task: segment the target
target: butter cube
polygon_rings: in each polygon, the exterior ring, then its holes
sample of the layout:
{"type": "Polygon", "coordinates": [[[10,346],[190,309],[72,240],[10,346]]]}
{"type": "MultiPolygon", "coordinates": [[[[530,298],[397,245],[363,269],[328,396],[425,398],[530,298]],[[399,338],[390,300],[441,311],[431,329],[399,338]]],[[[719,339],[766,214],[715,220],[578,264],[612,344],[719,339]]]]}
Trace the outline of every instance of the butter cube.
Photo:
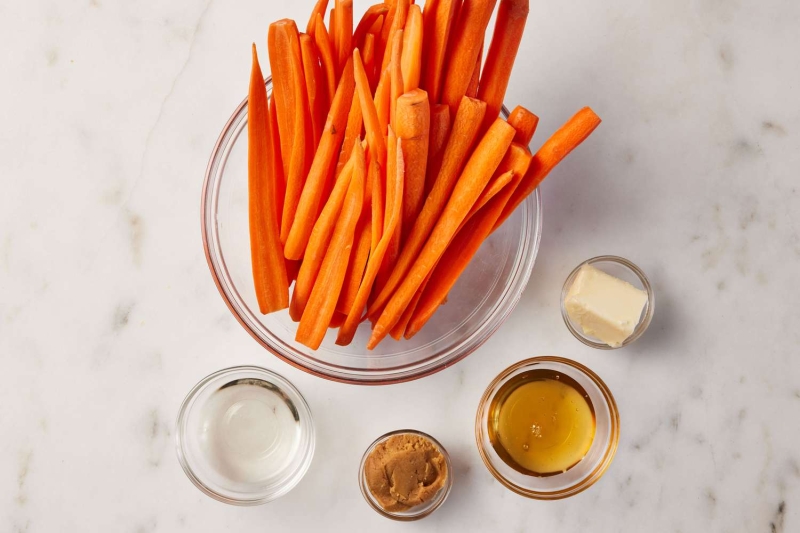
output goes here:
{"type": "Polygon", "coordinates": [[[647,293],[624,281],[610,275],[590,265],[584,265],[579,271],[566,297],[565,306],[569,316],[582,330],[585,335],[596,338],[612,347],[618,347],[632,334],[638,323],[647,300],[647,293]]]}

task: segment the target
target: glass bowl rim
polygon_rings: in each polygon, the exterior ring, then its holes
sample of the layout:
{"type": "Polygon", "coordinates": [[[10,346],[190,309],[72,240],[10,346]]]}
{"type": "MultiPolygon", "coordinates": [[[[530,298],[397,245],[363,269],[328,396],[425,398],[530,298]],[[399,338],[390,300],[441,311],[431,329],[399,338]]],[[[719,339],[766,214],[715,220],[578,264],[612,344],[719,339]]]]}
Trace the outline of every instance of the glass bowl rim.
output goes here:
{"type": "Polygon", "coordinates": [[[484,464],[493,476],[506,488],[520,495],[537,500],[557,500],[566,498],[584,491],[596,483],[604,474],[612,463],[619,445],[620,431],[620,418],[616,402],[610,390],[602,379],[593,371],[577,361],[557,356],[537,356],[520,361],[504,369],[492,380],[483,393],[476,412],[475,427],[475,437],[479,453],[484,464]],[[535,490],[522,487],[505,478],[492,464],[482,441],[484,429],[483,409],[491,400],[490,393],[501,385],[515,372],[526,367],[533,367],[540,363],[554,363],[569,367],[584,375],[597,387],[609,410],[610,426],[609,440],[601,459],[591,472],[568,487],[552,491],[535,490]]]}
{"type": "Polygon", "coordinates": [[[629,260],[619,256],[611,255],[602,255],[585,260],[572,270],[566,279],[562,288],[560,305],[562,317],[567,328],[573,336],[584,344],[596,349],[607,350],[615,350],[629,345],[641,337],[648,328],[653,318],[655,303],[655,295],[649,280],[642,270],[635,264],[629,260]],[[633,333],[618,346],[611,346],[601,342],[597,342],[587,337],[573,325],[566,309],[565,302],[566,296],[575,278],[582,267],[601,262],[608,262],[618,264],[632,272],[640,281],[647,295],[646,307],[644,316],[637,325],[633,333]]]}
{"type": "Polygon", "coordinates": [[[193,386],[183,400],[178,411],[175,424],[175,444],[178,460],[185,474],[196,487],[209,497],[224,503],[239,506],[253,506],[265,504],[285,495],[293,489],[304,478],[310,467],[315,453],[316,443],[316,431],[313,416],[305,398],[299,390],[286,378],[274,371],[254,365],[238,365],[218,370],[204,377],[193,386]],[[305,456],[300,466],[292,475],[286,483],[279,487],[276,491],[253,498],[231,498],[216,491],[205,483],[196,475],[184,450],[184,422],[189,410],[198,394],[211,383],[218,379],[237,372],[251,372],[262,375],[279,384],[282,390],[288,390],[296,395],[299,404],[297,409],[308,422],[308,447],[304,452],[305,456]]]}
{"type": "Polygon", "coordinates": [[[431,514],[442,505],[447,498],[453,486],[453,473],[450,455],[441,443],[429,434],[418,430],[408,429],[399,429],[384,434],[376,439],[366,448],[359,465],[358,476],[359,487],[364,498],[370,507],[382,516],[393,520],[406,522],[419,520],[431,514]],[[438,491],[435,502],[427,508],[417,514],[411,515],[403,515],[384,510],[375,502],[366,484],[364,468],[366,460],[370,453],[377,445],[391,437],[399,434],[410,434],[420,436],[431,441],[438,449],[445,459],[448,471],[445,485],[438,491]]]}
{"type": "MultiPolygon", "coordinates": [[[[206,168],[201,194],[200,217],[202,242],[208,268],[220,295],[231,313],[250,336],[270,353],[286,363],[302,371],[321,378],[341,383],[376,386],[407,382],[432,375],[459,362],[478,349],[495,333],[517,306],[530,278],[541,243],[543,218],[541,191],[539,187],[521,205],[524,218],[523,233],[529,234],[522,244],[522,257],[509,278],[513,283],[506,285],[505,299],[498,300],[493,310],[473,333],[456,344],[442,350],[437,354],[424,360],[390,369],[371,372],[344,366],[318,364],[312,361],[304,354],[295,351],[298,361],[286,356],[261,337],[241,314],[228,293],[228,288],[236,292],[236,288],[229,279],[225,279],[225,268],[218,268],[216,263],[223,260],[219,252],[213,249],[212,238],[217,226],[207,213],[211,200],[215,170],[223,150],[228,144],[235,128],[245,116],[248,98],[245,97],[227,121],[216,141],[206,168]],[[537,208],[532,214],[532,207],[537,208]]],[[[500,113],[507,118],[509,111],[504,104],[500,113]]],[[[271,84],[271,75],[265,77],[265,84],[271,84]]]]}

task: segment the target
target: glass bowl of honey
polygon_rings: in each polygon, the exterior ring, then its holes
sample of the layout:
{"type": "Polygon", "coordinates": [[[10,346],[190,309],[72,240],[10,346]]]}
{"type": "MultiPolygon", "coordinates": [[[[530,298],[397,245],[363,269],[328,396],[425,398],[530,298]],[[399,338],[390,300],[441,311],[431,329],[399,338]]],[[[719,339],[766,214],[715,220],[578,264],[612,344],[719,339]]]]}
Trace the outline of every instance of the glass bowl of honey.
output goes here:
{"type": "Polygon", "coordinates": [[[543,500],[563,499],[583,491],[598,481],[611,464],[618,446],[620,422],[616,403],[608,387],[594,372],[579,363],[561,357],[543,356],[522,361],[501,372],[486,389],[477,410],[475,430],[478,449],[485,464],[494,477],[507,488],[526,497],[543,500]]]}

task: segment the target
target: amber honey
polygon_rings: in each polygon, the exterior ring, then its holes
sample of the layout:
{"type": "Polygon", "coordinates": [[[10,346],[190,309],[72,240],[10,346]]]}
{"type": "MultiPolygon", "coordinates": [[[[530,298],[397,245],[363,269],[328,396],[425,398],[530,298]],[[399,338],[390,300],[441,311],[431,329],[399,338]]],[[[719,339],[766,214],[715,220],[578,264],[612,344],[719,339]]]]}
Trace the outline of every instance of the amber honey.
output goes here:
{"type": "Polygon", "coordinates": [[[575,380],[559,372],[545,369],[535,369],[515,376],[501,387],[490,403],[488,435],[492,445],[504,462],[521,473],[541,477],[559,474],[576,465],[589,452],[595,433],[595,413],[588,394],[575,380]]]}

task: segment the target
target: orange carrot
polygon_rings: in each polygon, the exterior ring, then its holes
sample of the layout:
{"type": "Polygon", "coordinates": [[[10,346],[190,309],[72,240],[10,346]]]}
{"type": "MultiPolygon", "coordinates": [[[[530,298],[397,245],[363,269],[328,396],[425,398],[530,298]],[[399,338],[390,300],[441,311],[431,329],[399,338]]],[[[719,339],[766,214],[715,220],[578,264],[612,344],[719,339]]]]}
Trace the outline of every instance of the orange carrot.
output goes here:
{"type": "Polygon", "coordinates": [[[317,15],[316,27],[314,35],[315,43],[319,52],[322,68],[322,72],[325,79],[329,101],[332,101],[335,94],[338,80],[335,69],[335,64],[332,50],[330,44],[330,40],[321,15],[317,15]]]}
{"type": "MultiPolygon", "coordinates": [[[[370,254],[366,270],[354,302],[349,312],[345,322],[340,328],[336,342],[340,345],[347,345],[352,341],[361,319],[361,314],[366,304],[385,254],[388,248],[391,237],[395,232],[395,228],[400,223],[402,206],[400,202],[387,203],[386,220],[383,233],[375,252],[370,254]]],[[[402,198],[404,177],[404,163],[402,157],[402,150],[397,148],[397,143],[394,143],[394,149],[390,143],[391,152],[397,156],[390,161],[388,167],[394,170],[389,174],[392,180],[387,182],[387,202],[402,198]]]]}
{"type": "Polygon", "coordinates": [[[402,46],[404,30],[400,29],[393,34],[394,35],[391,50],[391,59],[388,67],[391,74],[390,103],[390,123],[396,130],[396,104],[397,100],[403,93],[403,83],[401,63],[402,53],[402,46]]]}
{"type": "Polygon", "coordinates": [[[499,118],[490,128],[476,148],[465,167],[443,212],[426,243],[417,257],[406,278],[388,301],[373,330],[367,349],[373,349],[383,339],[397,322],[436,261],[440,259],[462,221],[473,205],[503,158],[514,137],[515,130],[504,121],[499,118]]]}
{"type": "Polygon", "coordinates": [[[370,90],[374,89],[375,79],[374,73],[375,71],[374,45],[375,41],[375,36],[369,32],[364,39],[363,47],[361,48],[363,56],[362,58],[369,81],[370,85],[370,90]]]}
{"type": "Polygon", "coordinates": [[[423,56],[423,71],[421,83],[421,87],[428,92],[431,103],[436,104],[441,103],[441,91],[444,72],[445,60],[451,29],[454,25],[456,6],[460,4],[460,0],[427,0],[423,12],[423,42],[425,49],[423,56]]]}
{"type": "Polygon", "coordinates": [[[378,19],[389,11],[389,7],[383,3],[370,6],[366,11],[359,22],[353,34],[353,40],[354,46],[359,47],[363,46],[364,40],[369,32],[371,32],[378,19]]]}
{"type": "Polygon", "coordinates": [[[335,311],[329,325],[329,329],[336,329],[340,327],[344,322],[346,318],[346,314],[342,313],[338,311],[335,311]]]}
{"type": "Polygon", "coordinates": [[[313,228],[305,255],[299,270],[289,309],[291,318],[298,321],[302,316],[317,279],[319,271],[327,250],[352,177],[355,154],[355,149],[344,169],[338,178],[330,196],[313,228]]]}
{"type": "Polygon", "coordinates": [[[355,229],[363,206],[364,183],[366,171],[364,152],[360,142],[354,146],[354,162],[352,174],[343,206],[311,294],[299,324],[295,338],[299,342],[313,349],[319,348],[334,314],[336,305],[341,291],[353,242],[355,229]]]}
{"type": "Polygon", "coordinates": [[[411,5],[409,9],[406,22],[404,28],[404,32],[401,61],[401,68],[404,85],[404,92],[408,92],[419,87],[421,72],[422,53],[423,41],[423,19],[421,9],[416,5],[411,5]]]}
{"type": "Polygon", "coordinates": [[[427,93],[420,89],[415,89],[397,98],[396,125],[396,134],[398,138],[403,139],[403,158],[406,163],[401,240],[404,242],[419,214],[424,198],[425,179],[428,159],[430,120],[430,110],[427,93]]]}
{"type": "Polygon", "coordinates": [[[349,112],[343,140],[341,148],[339,152],[339,157],[337,162],[334,176],[338,176],[346,163],[349,159],[354,145],[357,139],[361,137],[361,133],[363,120],[360,103],[358,97],[353,97],[349,112]]]}
{"type": "Polygon", "coordinates": [[[422,294],[422,290],[418,290],[415,294],[408,306],[401,316],[400,319],[390,332],[391,337],[399,341],[404,335],[407,326],[412,316],[418,302],[422,294]]]}
{"type": "MultiPolygon", "coordinates": [[[[434,265],[433,269],[425,279],[418,290],[401,318],[401,322],[404,322],[404,339],[410,339],[419,331],[411,331],[409,328],[410,323],[420,302],[422,296],[425,292],[430,279],[438,264],[434,265]]],[[[442,304],[446,302],[446,298],[442,303],[442,304]]]]}
{"type": "Polygon", "coordinates": [[[534,191],[551,170],[575,148],[583,142],[602,121],[588,106],[579,111],[546,141],[535,155],[527,172],[495,224],[495,228],[502,224],[525,198],[534,191]]]}
{"type": "Polygon", "coordinates": [[[286,271],[287,271],[287,278],[289,285],[296,280],[302,261],[298,260],[292,260],[284,258],[286,271]]]}
{"type": "MultiPolygon", "coordinates": [[[[273,77],[273,90],[275,95],[286,182],[286,190],[282,215],[281,230],[281,241],[285,243],[289,234],[303,187],[307,170],[305,114],[306,110],[305,84],[298,32],[294,20],[284,19],[269,25],[268,48],[273,77]]],[[[288,256],[294,260],[299,257],[288,256]]]]}
{"type": "Polygon", "coordinates": [[[385,136],[388,132],[387,128],[390,120],[390,111],[391,85],[390,70],[386,69],[382,73],[375,92],[374,103],[380,127],[381,134],[385,136]]]}
{"type": "Polygon", "coordinates": [[[351,56],[353,48],[352,42],[353,32],[353,0],[335,0],[335,8],[336,16],[335,23],[336,25],[334,30],[335,34],[334,42],[336,42],[337,72],[340,76],[343,68],[351,56]]]}
{"type": "Polygon", "coordinates": [[[448,106],[444,104],[438,104],[433,106],[431,112],[429,148],[429,160],[426,179],[425,190],[425,198],[430,193],[441,166],[443,152],[450,132],[451,120],[448,106]]]}
{"type": "Polygon", "coordinates": [[[527,147],[530,143],[539,121],[539,117],[522,106],[517,106],[511,113],[508,118],[508,123],[514,127],[517,132],[514,141],[527,147]]]}
{"type": "Polygon", "coordinates": [[[368,158],[368,180],[372,182],[371,203],[372,229],[371,228],[372,240],[370,250],[371,255],[375,253],[383,232],[384,218],[384,195],[383,178],[380,171],[380,168],[375,158],[370,155],[368,158]]]}
{"type": "Polygon", "coordinates": [[[494,119],[498,117],[509,81],[512,69],[520,44],[524,30],[529,10],[529,0],[500,0],[494,31],[483,71],[481,77],[478,98],[487,103],[487,113],[484,119],[484,129],[488,128],[494,119]]]}
{"type": "Polygon", "coordinates": [[[318,0],[312,12],[307,25],[306,32],[309,35],[313,37],[316,29],[316,16],[324,16],[324,14],[327,9],[328,4],[328,0],[318,0]]]}
{"type": "MultiPolygon", "coordinates": [[[[386,168],[386,181],[387,185],[385,207],[384,224],[383,233],[389,232],[390,212],[399,205],[401,216],[400,222],[392,228],[392,233],[388,236],[389,242],[374,283],[376,293],[380,291],[388,279],[395,265],[400,249],[400,228],[402,224],[402,197],[397,198],[393,197],[394,190],[389,184],[393,183],[397,178],[396,174],[398,169],[397,162],[403,156],[394,153],[400,144],[392,127],[389,125],[387,138],[388,150],[388,164],[386,168]]],[[[403,159],[403,176],[405,188],[405,163],[403,159]]],[[[370,298],[375,295],[371,293],[370,298]]]]}
{"type": "Polygon", "coordinates": [[[353,51],[353,58],[355,81],[355,86],[360,103],[366,132],[367,140],[371,151],[377,158],[379,165],[384,166],[386,159],[386,147],[384,138],[380,131],[380,125],[378,119],[377,111],[370,91],[369,84],[360,54],[358,49],[353,51]]]}
{"type": "Polygon", "coordinates": [[[313,142],[311,151],[308,155],[312,157],[321,136],[327,107],[323,97],[328,89],[320,85],[322,81],[317,51],[311,37],[305,34],[300,34],[300,43],[306,87],[308,111],[309,110],[311,138],[313,142]]]}
{"type": "Polygon", "coordinates": [[[483,45],[482,45],[476,61],[473,72],[472,77],[466,91],[466,96],[476,98],[478,93],[479,80],[482,62],[483,50],[483,45]]]}
{"type": "Polygon", "coordinates": [[[335,66],[338,62],[338,45],[336,41],[337,36],[336,27],[337,20],[336,17],[336,11],[335,7],[332,7],[329,13],[328,30],[328,34],[330,41],[330,47],[333,53],[334,61],[335,66]]]}
{"type": "Polygon", "coordinates": [[[255,43],[252,47],[252,64],[248,103],[248,178],[249,222],[252,268],[256,294],[260,311],[265,314],[286,308],[288,304],[288,284],[281,246],[278,222],[274,214],[277,199],[274,194],[275,190],[274,181],[276,177],[271,171],[272,147],[269,107],[263,75],[259,65],[255,43]]]}
{"type": "Polygon", "coordinates": [[[351,308],[354,302],[363,277],[370,251],[372,238],[371,233],[371,213],[367,210],[363,211],[356,227],[354,240],[348,265],[339,299],[336,305],[336,310],[346,314],[351,308]]]}
{"type": "Polygon", "coordinates": [[[461,174],[478,133],[486,107],[483,102],[464,97],[456,115],[451,134],[444,152],[440,171],[417,219],[405,242],[403,249],[387,282],[379,286],[380,292],[370,306],[368,314],[371,318],[377,318],[381,310],[405,277],[423,247],[446,205],[461,174]]]}
{"type": "Polygon", "coordinates": [[[492,178],[492,179],[487,185],[465,218],[461,225],[461,227],[474,216],[474,214],[484,206],[511,182],[515,175],[513,171],[509,170],[492,178]]]}
{"type": "Polygon", "coordinates": [[[348,62],[345,68],[324,127],[323,134],[316,152],[304,186],[296,204],[296,215],[287,237],[284,254],[289,258],[296,259],[302,258],[322,200],[322,191],[335,163],[344,134],[354,88],[352,63],[348,62]]]}
{"type": "MultiPolygon", "coordinates": [[[[396,0],[396,4],[392,23],[388,31],[382,32],[382,38],[385,38],[385,48],[381,68],[383,70],[387,68],[391,59],[392,53],[391,49],[397,32],[404,29],[407,18],[410,5],[409,0],[396,0]]],[[[384,23],[384,30],[386,30],[386,23],[384,23]]],[[[391,16],[392,11],[388,12],[391,16]]]]}
{"type": "Polygon", "coordinates": [[[484,40],[484,35],[497,0],[465,0],[460,8],[457,21],[453,29],[447,54],[447,63],[443,80],[442,95],[442,102],[450,106],[451,114],[455,113],[457,107],[461,99],[466,93],[478,55],[484,40]]]}
{"type": "Polygon", "coordinates": [[[271,172],[274,177],[273,184],[275,189],[274,194],[276,200],[275,205],[275,214],[279,227],[281,222],[284,198],[286,185],[281,154],[281,148],[274,92],[270,98],[270,112],[272,151],[271,172]]]}

